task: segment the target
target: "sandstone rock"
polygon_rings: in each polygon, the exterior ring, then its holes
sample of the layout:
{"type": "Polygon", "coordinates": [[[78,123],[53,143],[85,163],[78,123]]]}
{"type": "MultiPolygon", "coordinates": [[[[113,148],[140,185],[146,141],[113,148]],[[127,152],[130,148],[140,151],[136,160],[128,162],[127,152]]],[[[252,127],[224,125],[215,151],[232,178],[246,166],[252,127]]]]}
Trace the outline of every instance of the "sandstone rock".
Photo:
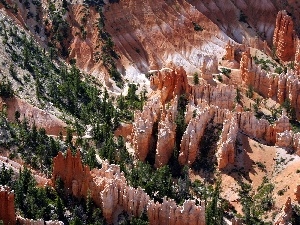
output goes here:
{"type": "Polygon", "coordinates": [[[169,201],[164,199],[162,204],[156,203],[155,204],[152,200],[149,204],[148,209],[148,217],[150,224],[161,225],[204,225],[205,223],[205,213],[203,210],[203,204],[200,206],[195,206],[194,201],[189,200],[184,202],[183,205],[178,207],[174,201],[169,201]]]}
{"type": "Polygon", "coordinates": [[[282,209],[281,213],[276,216],[275,220],[274,225],[286,225],[290,224],[290,222],[292,215],[293,210],[292,208],[291,199],[289,196],[285,204],[282,209]]]}
{"type": "Polygon", "coordinates": [[[298,39],[297,38],[296,51],[294,65],[295,71],[299,78],[300,74],[300,40],[298,39]]]}
{"type": "Polygon", "coordinates": [[[150,147],[152,136],[153,126],[158,120],[158,118],[160,114],[160,98],[154,98],[145,105],[142,112],[138,111],[135,112],[133,126],[133,143],[135,151],[135,153],[137,156],[139,160],[144,161],[146,158],[148,154],[150,147]]]}
{"type": "Polygon", "coordinates": [[[52,183],[55,184],[56,179],[61,178],[64,183],[65,188],[67,188],[67,191],[77,197],[87,196],[88,190],[88,185],[91,180],[90,170],[88,166],[83,166],[81,160],[79,149],[74,157],[71,151],[72,150],[68,149],[65,158],[61,152],[53,159],[53,164],[52,183]]]}
{"type": "Polygon", "coordinates": [[[65,159],[60,152],[59,155],[54,159],[53,176],[52,180],[59,176],[64,181],[66,190],[70,190],[74,186],[70,182],[72,176],[74,182],[75,180],[79,191],[71,193],[77,196],[86,198],[88,193],[83,191],[83,186],[87,190],[89,190],[90,195],[97,206],[101,207],[104,216],[108,223],[112,223],[118,207],[124,210],[129,214],[138,217],[146,210],[151,225],[164,224],[194,224],[205,225],[205,209],[204,205],[196,206],[194,201],[186,201],[183,206],[177,206],[174,200],[166,200],[161,204],[150,201],[150,197],[140,188],[135,189],[127,185],[126,179],[120,169],[118,165],[110,165],[105,161],[103,161],[101,169],[94,169],[90,171],[83,168],[81,163],[78,162],[80,155],[72,156],[68,152],[65,159]],[[173,223],[171,222],[167,223],[169,219],[179,222],[173,223]],[[74,166],[73,170],[69,170],[70,164],[74,166]],[[87,176],[89,178],[82,179],[83,176],[87,176]],[[65,168],[60,164],[65,163],[65,168]],[[76,177],[73,173],[76,172],[76,177]],[[79,193],[83,195],[78,195],[79,193]]]}
{"type": "Polygon", "coordinates": [[[224,121],[223,127],[220,139],[218,145],[219,146],[216,155],[218,163],[218,168],[221,169],[226,167],[229,163],[233,164],[235,160],[235,156],[236,152],[235,148],[235,144],[238,131],[238,127],[237,120],[235,116],[234,116],[229,120],[224,121]]]}
{"type": "Polygon", "coordinates": [[[183,67],[177,67],[172,69],[168,68],[164,68],[160,70],[158,70],[155,74],[151,76],[150,80],[150,84],[152,88],[152,89],[157,90],[156,89],[160,91],[161,100],[161,104],[163,105],[167,102],[174,98],[175,96],[179,96],[187,91],[189,86],[188,83],[187,79],[187,75],[183,67]]]}
{"type": "Polygon", "coordinates": [[[45,221],[42,219],[35,220],[21,217],[22,216],[17,216],[17,223],[23,225],[45,225],[43,224],[50,225],[63,225],[65,224],[61,221],[55,221],[49,220],[51,221],[45,221]]]}
{"type": "Polygon", "coordinates": [[[176,133],[176,126],[175,122],[177,106],[177,102],[176,100],[174,104],[175,111],[171,110],[167,111],[167,115],[163,114],[162,113],[161,119],[158,125],[158,137],[156,150],[155,161],[155,167],[157,168],[168,164],[168,162],[171,157],[174,150],[176,133]]]}
{"type": "Polygon", "coordinates": [[[199,145],[201,139],[204,133],[204,131],[208,123],[213,118],[214,112],[210,107],[207,107],[203,109],[199,109],[196,113],[195,117],[191,119],[188,125],[186,130],[183,135],[180,146],[180,152],[178,160],[181,165],[186,165],[186,164],[190,165],[194,162],[196,158],[198,153],[199,145]]]}
{"type": "Polygon", "coordinates": [[[114,133],[114,135],[118,137],[121,136],[127,140],[131,139],[131,135],[133,131],[133,125],[131,124],[121,123],[121,124],[116,130],[114,133]]]}
{"type": "Polygon", "coordinates": [[[300,82],[299,78],[296,74],[295,71],[289,70],[285,73],[279,74],[279,75],[264,71],[261,67],[251,63],[252,61],[249,50],[243,53],[240,65],[242,79],[247,86],[252,85],[255,91],[256,91],[264,97],[267,98],[267,97],[271,98],[275,100],[281,104],[285,102],[285,100],[289,99],[292,107],[295,109],[296,117],[298,120],[300,117],[300,82]]]}
{"type": "Polygon", "coordinates": [[[233,45],[230,44],[230,42],[228,42],[225,48],[226,52],[225,56],[224,57],[225,60],[232,61],[234,60],[234,50],[233,45]]]}
{"type": "Polygon", "coordinates": [[[217,106],[220,108],[226,108],[232,110],[234,107],[234,100],[236,96],[236,91],[234,87],[235,86],[230,85],[226,86],[220,85],[215,86],[217,87],[207,84],[203,84],[205,85],[199,85],[190,87],[189,93],[190,93],[195,104],[198,105],[205,103],[209,105],[212,105],[217,106]]]}
{"type": "Polygon", "coordinates": [[[277,133],[276,138],[276,145],[280,147],[289,148],[295,151],[296,154],[300,155],[300,133],[294,133],[293,131],[285,130],[285,131],[281,133],[277,133]]]}
{"type": "Polygon", "coordinates": [[[297,185],[297,186],[294,193],[295,195],[295,202],[296,200],[299,204],[300,200],[300,185],[297,185]]]}
{"type": "Polygon", "coordinates": [[[275,121],[274,129],[276,133],[280,133],[282,132],[291,130],[291,125],[289,121],[289,119],[284,113],[282,116],[278,118],[276,122],[275,121]]]}
{"type": "Polygon", "coordinates": [[[279,59],[283,60],[284,61],[289,61],[294,59],[295,51],[295,35],[294,26],[292,18],[288,15],[286,11],[279,11],[277,15],[276,24],[275,30],[274,31],[273,44],[276,49],[276,53],[279,59]]]}
{"type": "Polygon", "coordinates": [[[15,206],[14,203],[14,193],[10,191],[10,190],[8,187],[4,186],[0,186],[0,220],[2,220],[4,224],[5,225],[12,224],[16,224],[15,206]]]}

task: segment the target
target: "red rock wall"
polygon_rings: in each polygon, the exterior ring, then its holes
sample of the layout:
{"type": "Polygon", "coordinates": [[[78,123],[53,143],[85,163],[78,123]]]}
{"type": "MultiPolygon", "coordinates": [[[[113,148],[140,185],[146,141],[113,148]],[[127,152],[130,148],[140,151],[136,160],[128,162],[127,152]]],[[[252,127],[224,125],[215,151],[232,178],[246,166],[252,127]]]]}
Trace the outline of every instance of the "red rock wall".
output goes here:
{"type": "Polygon", "coordinates": [[[16,220],[14,202],[14,193],[10,192],[9,188],[1,186],[0,187],[0,221],[1,219],[4,223],[4,225],[8,225],[9,224],[11,225],[16,224],[16,220]]]}
{"type": "Polygon", "coordinates": [[[294,24],[292,19],[289,15],[288,16],[286,11],[279,11],[277,15],[276,22],[276,26],[274,31],[273,44],[276,49],[276,56],[283,61],[290,61],[294,59],[296,46],[295,45],[296,35],[295,37],[294,24]]]}
{"type": "Polygon", "coordinates": [[[124,210],[129,214],[136,216],[140,216],[144,211],[146,209],[148,216],[151,225],[163,224],[196,224],[205,225],[205,210],[204,206],[196,206],[194,201],[186,201],[183,206],[179,206],[172,200],[164,200],[163,204],[156,203],[150,200],[150,197],[140,188],[135,189],[127,185],[126,180],[118,165],[110,165],[104,161],[101,169],[94,169],[90,172],[87,167],[83,167],[81,161],[79,153],[75,156],[72,156],[69,149],[65,158],[61,153],[56,157],[54,158],[53,175],[53,181],[59,176],[64,181],[66,191],[72,190],[73,195],[77,197],[87,197],[88,189],[92,198],[97,205],[102,208],[103,214],[108,223],[112,223],[115,217],[124,210]],[[179,222],[173,223],[173,220],[177,220],[179,222]],[[172,208],[164,207],[172,205],[172,208]],[[171,218],[167,221],[165,220],[171,216],[171,218]],[[122,209],[119,211],[116,209],[122,209]]]}
{"type": "Polygon", "coordinates": [[[290,99],[291,105],[295,110],[297,119],[300,120],[300,79],[293,70],[288,70],[286,74],[284,73],[279,75],[270,73],[263,70],[252,62],[252,59],[249,50],[243,53],[240,65],[242,79],[246,86],[252,85],[256,91],[260,94],[265,98],[271,98],[281,104],[287,99],[290,99]]]}

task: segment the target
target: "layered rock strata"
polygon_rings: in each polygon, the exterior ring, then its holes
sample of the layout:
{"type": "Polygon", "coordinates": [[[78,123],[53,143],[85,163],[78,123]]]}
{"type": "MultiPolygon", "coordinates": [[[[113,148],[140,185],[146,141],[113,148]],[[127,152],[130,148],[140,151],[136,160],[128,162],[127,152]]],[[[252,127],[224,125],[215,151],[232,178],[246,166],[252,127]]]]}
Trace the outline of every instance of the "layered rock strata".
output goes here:
{"type": "Polygon", "coordinates": [[[282,209],[281,213],[277,215],[277,217],[275,219],[274,225],[286,225],[290,224],[290,219],[291,221],[293,211],[292,206],[291,199],[289,196],[288,198],[282,209]]]}
{"type": "Polygon", "coordinates": [[[300,200],[300,185],[297,185],[297,186],[294,193],[295,195],[295,202],[296,200],[299,204],[300,200]]]}
{"type": "Polygon", "coordinates": [[[276,26],[274,31],[273,44],[276,49],[276,56],[283,61],[290,61],[294,59],[295,53],[295,37],[294,24],[292,18],[288,15],[286,11],[285,10],[283,11],[279,11],[277,15],[276,22],[276,26]]]}
{"type": "Polygon", "coordinates": [[[138,217],[146,210],[150,223],[154,225],[161,224],[194,224],[205,225],[205,209],[203,205],[199,206],[196,206],[194,201],[189,200],[184,203],[183,206],[179,206],[172,200],[166,200],[161,204],[150,201],[150,197],[140,188],[133,188],[127,185],[126,180],[118,165],[110,165],[104,161],[101,169],[94,169],[91,171],[80,163],[79,151],[74,157],[72,156],[69,150],[65,158],[61,153],[54,159],[53,176],[52,180],[54,181],[57,177],[60,177],[64,183],[66,191],[71,191],[71,193],[77,197],[87,197],[87,190],[95,203],[102,209],[104,216],[108,223],[112,223],[114,218],[118,212],[122,212],[124,210],[129,214],[138,217]],[[87,176],[89,178],[82,179],[87,176]],[[76,175],[74,174],[76,170],[76,175]]]}
{"type": "Polygon", "coordinates": [[[298,154],[300,157],[300,133],[294,133],[293,131],[289,131],[287,130],[281,133],[277,133],[276,138],[276,145],[280,147],[290,148],[294,150],[296,154],[298,154]]]}
{"type": "Polygon", "coordinates": [[[177,107],[178,101],[176,96],[173,100],[169,107],[166,111],[162,113],[161,118],[158,125],[158,136],[156,149],[155,162],[155,167],[157,168],[168,164],[169,160],[171,157],[174,150],[175,145],[176,131],[176,125],[175,120],[177,112],[177,107]]]}
{"type": "Polygon", "coordinates": [[[200,110],[196,112],[196,114],[190,121],[188,125],[186,130],[183,135],[180,146],[180,153],[178,159],[180,164],[183,165],[191,165],[195,160],[198,154],[199,150],[199,144],[201,139],[204,134],[205,129],[207,125],[213,117],[214,113],[213,109],[209,107],[206,107],[200,111],[200,110]]]}
{"type": "Polygon", "coordinates": [[[210,105],[219,106],[217,107],[222,108],[232,110],[235,106],[234,102],[236,95],[236,90],[234,86],[230,85],[226,86],[222,85],[213,86],[208,84],[204,84],[202,85],[190,86],[189,88],[189,92],[188,92],[192,97],[194,100],[195,105],[199,105],[204,103],[210,105]]]}
{"type": "Polygon", "coordinates": [[[265,98],[271,98],[281,104],[287,99],[290,101],[291,107],[295,109],[296,117],[298,119],[300,119],[300,81],[298,77],[293,70],[288,70],[287,73],[277,74],[269,72],[262,70],[260,65],[255,65],[252,59],[250,53],[249,49],[243,53],[240,65],[242,80],[247,86],[251,85],[255,90],[265,98]]]}
{"type": "Polygon", "coordinates": [[[221,169],[227,166],[229,163],[232,164],[235,162],[236,148],[235,150],[236,141],[238,130],[238,125],[236,117],[233,117],[229,120],[225,120],[223,124],[223,127],[220,139],[218,145],[219,146],[216,154],[218,161],[218,168],[221,169]]]}
{"type": "Polygon", "coordinates": [[[10,191],[10,190],[8,187],[4,186],[0,186],[0,220],[2,220],[4,224],[5,225],[7,225],[12,224],[12,225],[16,224],[15,208],[14,201],[14,193],[10,191]]]}
{"type": "Polygon", "coordinates": [[[136,111],[134,116],[133,129],[133,134],[132,132],[133,140],[133,145],[135,150],[135,154],[136,154],[139,160],[144,161],[146,158],[148,154],[150,148],[154,123],[158,121],[160,114],[160,97],[156,97],[147,102],[147,104],[143,107],[143,111],[136,111]]]}

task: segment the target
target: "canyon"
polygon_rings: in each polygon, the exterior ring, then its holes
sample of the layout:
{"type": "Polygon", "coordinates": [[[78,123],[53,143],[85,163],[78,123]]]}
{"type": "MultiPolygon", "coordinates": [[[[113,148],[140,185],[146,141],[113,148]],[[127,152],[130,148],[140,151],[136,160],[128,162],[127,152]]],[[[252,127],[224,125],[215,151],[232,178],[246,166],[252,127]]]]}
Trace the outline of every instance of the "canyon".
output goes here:
{"type": "MultiPolygon", "coordinates": [[[[258,5],[257,1],[233,0],[208,1],[180,0],[68,1],[41,1],[39,5],[34,1],[10,1],[0,2],[0,17],[3,24],[15,23],[17,28],[4,32],[16,34],[15,29],[19,29],[34,40],[54,62],[54,66],[70,70],[76,65],[80,70],[79,80],[90,82],[97,92],[92,96],[84,96],[81,85],[74,87],[84,99],[77,107],[108,94],[109,100],[117,108],[119,98],[124,96],[132,112],[132,121],[121,118],[98,122],[102,132],[98,140],[95,136],[94,118],[86,124],[80,110],[75,107],[79,112],[69,115],[67,110],[62,110],[48,99],[39,97],[36,76],[37,69],[27,70],[25,64],[9,58],[8,49],[12,48],[8,38],[1,37],[0,54],[3,67],[0,71],[2,81],[9,81],[14,91],[14,98],[0,97],[0,109],[11,123],[28,119],[30,125],[34,124],[39,128],[44,128],[47,134],[57,137],[66,135],[58,141],[64,148],[53,160],[51,180],[35,174],[35,178],[45,185],[55,189],[58,178],[63,181],[65,193],[78,199],[91,199],[100,210],[108,224],[117,224],[120,215],[124,212],[132,219],[147,214],[149,224],[207,224],[207,209],[213,198],[199,199],[188,185],[190,198],[179,204],[173,199],[163,198],[158,202],[151,198],[141,187],[135,188],[129,185],[124,173],[124,166],[109,163],[101,153],[108,143],[99,141],[109,136],[105,126],[111,127],[115,137],[110,138],[113,143],[119,142],[116,137],[124,137],[126,151],[133,160],[129,168],[135,167],[139,161],[149,164],[153,171],[169,167],[182,175],[172,176],[172,182],[178,184],[183,175],[183,168],[187,168],[190,185],[198,181],[215,189],[220,179],[220,198],[229,205],[224,218],[231,224],[239,225],[245,222],[245,205],[240,192],[243,184],[249,185],[251,190],[248,194],[260,204],[255,195],[267,185],[273,185],[267,196],[271,198],[270,205],[258,218],[262,221],[277,224],[288,224],[299,216],[295,210],[299,206],[300,192],[299,174],[300,158],[300,43],[299,39],[300,15],[297,1],[264,0],[258,5]],[[92,169],[86,164],[86,149],[79,144],[82,140],[96,148],[94,156],[101,167],[92,169]],[[138,100],[143,90],[148,93],[138,107],[134,108],[126,97],[132,84],[137,85],[135,94],[138,100]],[[67,130],[75,137],[67,142],[67,130]],[[80,125],[85,134],[80,137],[80,125]]],[[[6,224],[62,224],[58,221],[34,220],[23,218],[15,212],[13,192],[6,187],[0,186],[0,219],[6,224]]],[[[0,161],[7,165],[14,165],[7,154],[0,161]]],[[[15,174],[22,165],[12,166],[15,174]]],[[[121,115],[120,110],[116,109],[115,114],[121,115]]],[[[19,51],[25,57],[27,52],[19,51]]],[[[47,77],[49,71],[43,71],[47,77]]],[[[69,98],[64,103],[71,102],[69,98]]],[[[59,91],[64,87],[58,86],[59,91]]]]}

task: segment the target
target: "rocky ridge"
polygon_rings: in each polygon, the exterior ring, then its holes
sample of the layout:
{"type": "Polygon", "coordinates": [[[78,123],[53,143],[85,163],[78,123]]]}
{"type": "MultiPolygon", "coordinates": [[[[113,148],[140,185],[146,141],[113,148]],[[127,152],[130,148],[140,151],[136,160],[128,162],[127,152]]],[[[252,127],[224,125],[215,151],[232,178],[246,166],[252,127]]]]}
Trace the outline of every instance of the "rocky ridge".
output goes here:
{"type": "Polygon", "coordinates": [[[205,225],[205,209],[203,205],[197,206],[193,200],[187,200],[182,206],[178,206],[173,200],[164,200],[162,204],[151,201],[149,196],[140,188],[136,189],[128,186],[125,178],[123,174],[120,170],[119,166],[115,165],[110,165],[106,162],[103,162],[101,169],[94,169],[90,172],[88,167],[82,165],[79,151],[74,157],[70,150],[68,150],[65,158],[61,153],[56,157],[54,159],[54,164],[52,182],[54,183],[57,178],[60,177],[64,183],[65,190],[77,197],[86,197],[88,190],[92,198],[95,203],[102,208],[104,216],[108,223],[112,223],[117,212],[124,210],[128,213],[135,216],[140,216],[144,211],[146,209],[150,224],[190,224],[205,225]]]}

